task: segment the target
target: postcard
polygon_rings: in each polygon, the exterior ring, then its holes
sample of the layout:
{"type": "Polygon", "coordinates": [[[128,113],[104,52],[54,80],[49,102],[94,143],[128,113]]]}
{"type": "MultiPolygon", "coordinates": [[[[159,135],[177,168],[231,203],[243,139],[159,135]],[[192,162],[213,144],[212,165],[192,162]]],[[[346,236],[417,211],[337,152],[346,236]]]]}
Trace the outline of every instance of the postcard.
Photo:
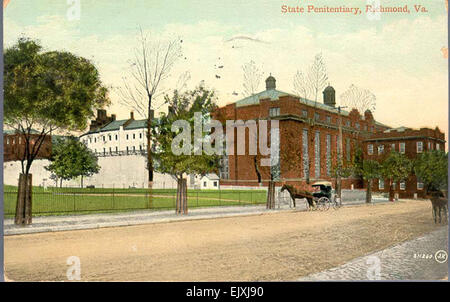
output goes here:
{"type": "Polygon", "coordinates": [[[155,281],[183,282],[182,297],[231,298],[262,298],[268,291],[267,285],[231,286],[229,282],[294,281],[299,286],[308,281],[375,281],[448,280],[448,4],[446,0],[258,0],[239,1],[137,0],[124,1],[86,0],[3,0],[3,205],[4,281],[155,281]]]}

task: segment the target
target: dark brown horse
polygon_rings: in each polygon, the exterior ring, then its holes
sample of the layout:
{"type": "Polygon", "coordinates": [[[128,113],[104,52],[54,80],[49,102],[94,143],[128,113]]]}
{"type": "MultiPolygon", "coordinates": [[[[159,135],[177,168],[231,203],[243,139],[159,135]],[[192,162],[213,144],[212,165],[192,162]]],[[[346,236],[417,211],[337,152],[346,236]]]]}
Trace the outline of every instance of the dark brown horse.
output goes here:
{"type": "Polygon", "coordinates": [[[296,207],[296,203],[295,200],[296,198],[301,199],[305,198],[307,201],[310,208],[315,208],[316,204],[315,206],[314,198],[312,194],[306,191],[304,191],[298,190],[291,185],[285,184],[281,187],[281,192],[285,191],[284,190],[288,191],[293,201],[294,207],[296,207]]]}
{"type": "Polygon", "coordinates": [[[444,222],[444,223],[448,222],[448,201],[447,199],[441,191],[432,191],[427,197],[431,200],[432,206],[432,212],[435,224],[436,223],[440,223],[444,222]]]}

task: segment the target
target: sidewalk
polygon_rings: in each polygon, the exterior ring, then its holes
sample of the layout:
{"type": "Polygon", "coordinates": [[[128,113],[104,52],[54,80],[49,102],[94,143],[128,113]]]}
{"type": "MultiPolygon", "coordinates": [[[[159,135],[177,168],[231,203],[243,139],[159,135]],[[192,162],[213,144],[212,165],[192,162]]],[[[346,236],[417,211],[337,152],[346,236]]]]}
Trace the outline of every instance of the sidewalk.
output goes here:
{"type": "MultiPolygon", "coordinates": [[[[217,218],[275,213],[282,211],[286,211],[293,210],[302,211],[306,210],[306,202],[297,202],[297,208],[283,207],[268,211],[264,205],[214,207],[189,209],[188,215],[176,215],[174,209],[170,210],[156,211],[144,210],[129,212],[105,213],[97,214],[75,215],[51,216],[43,216],[33,217],[33,221],[32,225],[26,226],[15,226],[13,218],[4,219],[4,235],[16,235],[34,233],[63,231],[76,230],[93,229],[107,227],[113,227],[128,226],[144,224],[192,220],[217,218]]],[[[364,201],[352,201],[350,202],[343,202],[343,206],[347,206],[360,204],[364,204],[364,201]]],[[[382,202],[385,200],[374,200],[374,203],[382,202]]]]}

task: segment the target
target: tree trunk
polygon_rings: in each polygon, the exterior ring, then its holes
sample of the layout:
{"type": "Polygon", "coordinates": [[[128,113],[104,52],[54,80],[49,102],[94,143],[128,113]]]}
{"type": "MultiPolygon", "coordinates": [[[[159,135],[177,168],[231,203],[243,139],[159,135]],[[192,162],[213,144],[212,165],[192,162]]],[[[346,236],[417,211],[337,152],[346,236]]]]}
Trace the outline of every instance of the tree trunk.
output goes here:
{"type": "Polygon", "coordinates": [[[370,179],[369,178],[366,192],[366,203],[371,203],[372,201],[372,185],[373,181],[374,180],[370,179]]]}
{"type": "Polygon", "coordinates": [[[81,188],[83,188],[83,176],[81,176],[81,188]]]}
{"type": "Polygon", "coordinates": [[[268,209],[274,209],[275,207],[275,184],[273,180],[271,180],[269,181],[268,190],[268,194],[267,198],[266,207],[268,209]]]}
{"type": "Polygon", "coordinates": [[[19,180],[18,191],[16,207],[15,224],[18,225],[26,225],[32,223],[32,174],[19,174],[19,180]]]}
{"type": "Polygon", "coordinates": [[[187,200],[187,180],[183,178],[178,178],[177,181],[177,185],[176,206],[176,214],[180,214],[185,215],[188,213],[187,200]]]}
{"type": "Polygon", "coordinates": [[[62,188],[62,177],[60,180],[60,188],[62,188]]]}
{"type": "Polygon", "coordinates": [[[393,202],[394,200],[394,193],[393,189],[392,180],[390,180],[389,185],[389,201],[393,202]]]}

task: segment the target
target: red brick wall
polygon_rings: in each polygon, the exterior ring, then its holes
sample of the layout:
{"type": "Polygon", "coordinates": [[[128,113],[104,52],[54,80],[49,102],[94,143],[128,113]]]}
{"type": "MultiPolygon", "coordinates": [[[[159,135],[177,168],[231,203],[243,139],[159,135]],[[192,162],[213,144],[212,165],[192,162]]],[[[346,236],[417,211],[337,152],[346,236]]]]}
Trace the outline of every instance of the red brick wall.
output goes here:
{"type": "MultiPolygon", "coordinates": [[[[25,140],[22,135],[18,134],[4,134],[4,161],[13,161],[20,160],[23,156],[25,148],[25,140]]],[[[36,157],[36,159],[50,158],[52,148],[51,137],[47,135],[36,157]]],[[[38,136],[31,134],[31,142],[37,140],[38,136]]]]}

